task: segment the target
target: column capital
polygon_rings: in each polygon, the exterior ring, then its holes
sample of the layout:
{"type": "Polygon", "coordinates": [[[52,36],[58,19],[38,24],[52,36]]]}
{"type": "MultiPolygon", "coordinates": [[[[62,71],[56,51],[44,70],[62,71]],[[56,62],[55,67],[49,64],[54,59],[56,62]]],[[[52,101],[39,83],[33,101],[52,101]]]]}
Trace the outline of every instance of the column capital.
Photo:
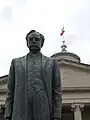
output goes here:
{"type": "Polygon", "coordinates": [[[72,103],[71,106],[71,110],[73,111],[77,109],[81,109],[79,110],[83,111],[84,105],[83,103],[72,103]]]}

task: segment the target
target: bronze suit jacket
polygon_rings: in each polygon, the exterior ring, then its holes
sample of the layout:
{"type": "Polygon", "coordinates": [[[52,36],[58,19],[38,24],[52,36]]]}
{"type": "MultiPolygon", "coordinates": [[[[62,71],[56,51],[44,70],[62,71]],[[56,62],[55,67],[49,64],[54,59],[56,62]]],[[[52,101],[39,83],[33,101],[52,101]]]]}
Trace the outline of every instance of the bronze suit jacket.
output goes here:
{"type": "MultiPolygon", "coordinates": [[[[4,117],[7,118],[8,118],[9,116],[10,120],[28,120],[27,115],[27,61],[27,54],[26,56],[18,58],[12,60],[10,68],[9,77],[8,75],[7,92],[5,106],[5,113],[4,117]]],[[[61,116],[62,102],[62,97],[61,84],[61,80],[60,75],[59,66],[55,59],[47,57],[43,55],[42,56],[42,68],[43,80],[47,94],[49,103],[50,111],[50,120],[54,119],[52,118],[57,118],[61,120],[61,116]]]]}

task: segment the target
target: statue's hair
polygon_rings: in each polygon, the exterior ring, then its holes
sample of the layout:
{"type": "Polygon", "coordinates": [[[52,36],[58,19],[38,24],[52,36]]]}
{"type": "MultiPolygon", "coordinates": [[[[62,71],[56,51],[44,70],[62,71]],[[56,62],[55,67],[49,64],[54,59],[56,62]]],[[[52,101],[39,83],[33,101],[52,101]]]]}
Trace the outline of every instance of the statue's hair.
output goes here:
{"type": "Polygon", "coordinates": [[[45,38],[44,37],[42,34],[34,30],[31,30],[28,34],[27,32],[26,39],[27,40],[29,34],[30,36],[30,34],[35,32],[39,34],[41,38],[41,43],[42,41],[41,46],[42,47],[43,46],[45,38]]]}

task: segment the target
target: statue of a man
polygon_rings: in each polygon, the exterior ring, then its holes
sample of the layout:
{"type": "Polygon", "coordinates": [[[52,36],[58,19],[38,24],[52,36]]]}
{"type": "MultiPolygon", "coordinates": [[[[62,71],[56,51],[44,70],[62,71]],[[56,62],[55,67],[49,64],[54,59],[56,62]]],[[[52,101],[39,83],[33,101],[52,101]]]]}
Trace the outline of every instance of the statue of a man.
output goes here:
{"type": "Polygon", "coordinates": [[[45,56],[40,52],[44,42],[44,36],[38,32],[34,31],[36,30],[32,30],[26,35],[27,47],[29,48],[30,52],[25,56],[18,58],[16,58],[12,60],[10,69],[7,87],[7,94],[5,106],[5,120],[61,120],[61,113],[62,101],[61,82],[60,75],[59,66],[55,59],[51,58],[45,56]]]}

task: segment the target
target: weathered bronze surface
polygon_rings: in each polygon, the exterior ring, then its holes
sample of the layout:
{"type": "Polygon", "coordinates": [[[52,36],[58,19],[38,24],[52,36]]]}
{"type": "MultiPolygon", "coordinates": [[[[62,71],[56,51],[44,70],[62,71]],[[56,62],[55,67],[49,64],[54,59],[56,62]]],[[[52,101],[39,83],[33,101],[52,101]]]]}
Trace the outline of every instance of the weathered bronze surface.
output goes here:
{"type": "Polygon", "coordinates": [[[60,75],[59,66],[55,59],[51,58],[45,56],[40,52],[44,42],[44,36],[38,32],[37,32],[34,30],[33,30],[29,32],[26,37],[27,45],[30,51],[27,55],[22,57],[13,59],[11,63],[7,87],[8,88],[7,93],[6,101],[5,106],[5,119],[8,120],[54,120],[58,119],[61,120],[62,99],[61,82],[60,75]]]}

